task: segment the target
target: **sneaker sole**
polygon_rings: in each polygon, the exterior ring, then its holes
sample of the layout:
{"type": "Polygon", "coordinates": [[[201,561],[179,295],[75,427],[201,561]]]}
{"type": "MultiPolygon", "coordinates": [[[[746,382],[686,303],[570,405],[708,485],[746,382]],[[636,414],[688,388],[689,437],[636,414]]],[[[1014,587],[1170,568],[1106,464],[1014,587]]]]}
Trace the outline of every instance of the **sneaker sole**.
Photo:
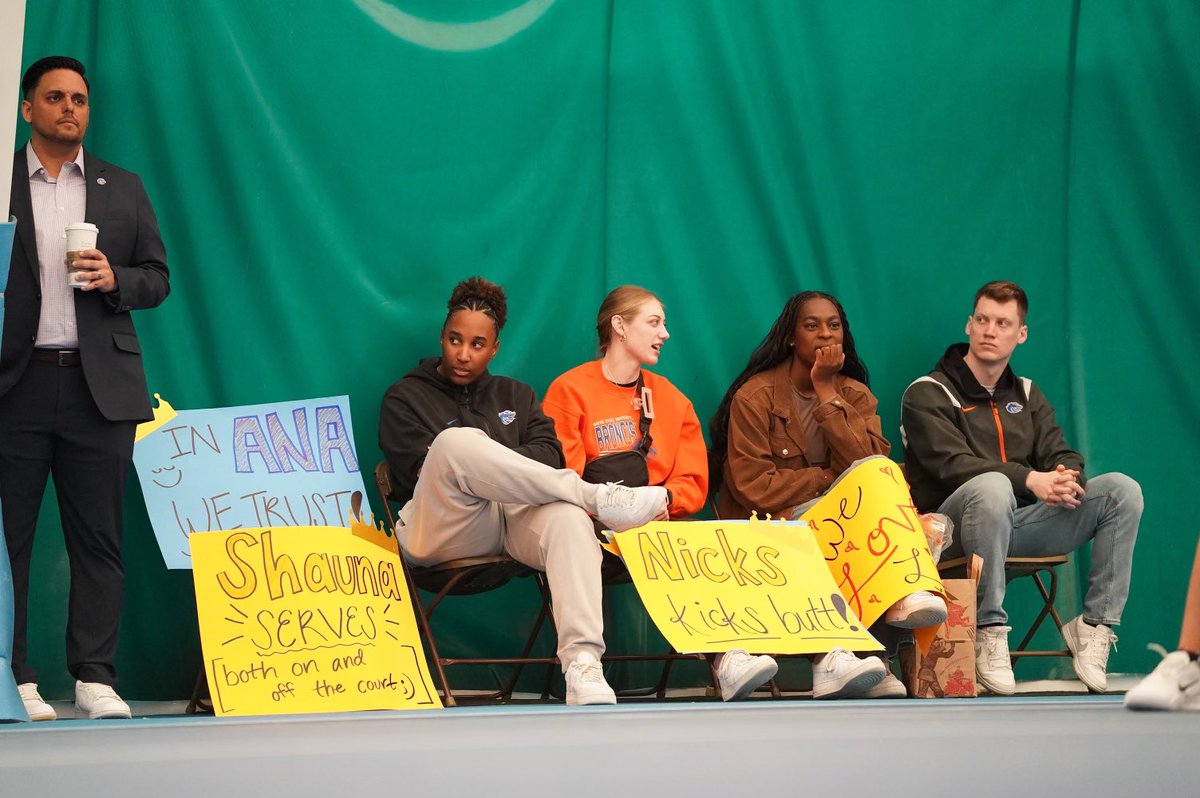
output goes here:
{"type": "Polygon", "coordinates": [[[1003,696],[1011,696],[1015,694],[1015,684],[1011,687],[998,687],[992,684],[984,678],[980,676],[977,669],[976,674],[976,685],[983,690],[994,695],[1003,696]]]}
{"type": "Polygon", "coordinates": [[[873,692],[877,688],[883,686],[882,680],[880,685],[869,689],[863,693],[861,697],[867,699],[899,699],[908,697],[908,693],[907,689],[902,682],[897,682],[896,686],[886,688],[877,692],[873,692]]]}
{"type": "Polygon", "coordinates": [[[568,696],[565,703],[569,706],[584,706],[607,705],[615,705],[617,702],[615,694],[611,693],[599,693],[583,696],[568,696]]]}
{"type": "Polygon", "coordinates": [[[882,682],[886,674],[881,670],[874,670],[868,669],[851,676],[844,684],[834,691],[818,695],[814,692],[813,698],[819,700],[862,697],[861,694],[882,682]]]}
{"type": "Polygon", "coordinates": [[[32,722],[40,722],[53,721],[57,719],[57,714],[52,708],[47,712],[31,713],[26,710],[32,722]]]}
{"type": "Polygon", "coordinates": [[[1168,700],[1164,702],[1161,696],[1138,696],[1131,694],[1127,694],[1123,702],[1126,709],[1141,711],[1174,711],[1182,708],[1182,702],[1168,700]]]}
{"type": "MultiPolygon", "coordinates": [[[[111,719],[131,719],[131,712],[128,710],[109,710],[107,711],[88,711],[88,718],[92,720],[111,719]]],[[[81,708],[77,704],[76,709],[81,712],[87,711],[81,708]]]]}
{"type": "Polygon", "coordinates": [[[931,609],[916,610],[904,618],[895,620],[885,619],[886,624],[896,628],[907,629],[917,629],[940,625],[946,621],[947,615],[946,610],[931,609]]]}
{"type": "Polygon", "coordinates": [[[566,706],[571,707],[601,707],[607,704],[612,704],[617,703],[617,696],[595,696],[588,698],[576,698],[573,702],[570,697],[566,702],[566,706]]]}
{"type": "Polygon", "coordinates": [[[722,700],[727,702],[740,700],[748,696],[775,676],[778,670],[778,663],[767,663],[744,675],[742,683],[727,697],[722,690],[722,700]]]}

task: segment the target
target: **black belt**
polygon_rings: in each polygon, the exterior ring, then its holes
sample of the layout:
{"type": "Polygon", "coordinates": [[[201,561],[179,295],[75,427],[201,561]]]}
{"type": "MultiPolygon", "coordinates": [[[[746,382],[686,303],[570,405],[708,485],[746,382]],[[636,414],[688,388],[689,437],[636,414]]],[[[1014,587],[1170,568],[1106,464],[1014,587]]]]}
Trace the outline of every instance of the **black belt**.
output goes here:
{"type": "Polygon", "coordinates": [[[32,353],[32,359],[36,361],[50,363],[62,367],[77,367],[81,365],[81,358],[79,350],[75,349],[43,349],[35,348],[32,353]]]}

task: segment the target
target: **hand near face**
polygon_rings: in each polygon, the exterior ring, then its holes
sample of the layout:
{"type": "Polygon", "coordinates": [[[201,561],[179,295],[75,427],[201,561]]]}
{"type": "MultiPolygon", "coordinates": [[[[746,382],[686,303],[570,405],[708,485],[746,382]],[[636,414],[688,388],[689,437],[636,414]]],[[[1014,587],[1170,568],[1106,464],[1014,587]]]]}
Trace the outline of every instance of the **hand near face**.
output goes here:
{"type": "Polygon", "coordinates": [[[811,371],[811,378],[814,386],[823,385],[832,385],[834,376],[840,372],[845,362],[845,357],[842,344],[838,343],[818,347],[814,350],[813,365],[811,371]]]}

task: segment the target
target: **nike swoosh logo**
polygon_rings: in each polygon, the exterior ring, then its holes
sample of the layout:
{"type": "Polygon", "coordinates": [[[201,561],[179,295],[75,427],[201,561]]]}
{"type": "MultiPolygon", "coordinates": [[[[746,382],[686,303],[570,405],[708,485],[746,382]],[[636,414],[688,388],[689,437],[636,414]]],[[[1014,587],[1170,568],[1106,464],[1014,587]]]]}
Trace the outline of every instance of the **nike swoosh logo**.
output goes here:
{"type": "Polygon", "coordinates": [[[968,406],[962,408],[962,412],[967,413],[973,411],[978,406],[968,406]]]}

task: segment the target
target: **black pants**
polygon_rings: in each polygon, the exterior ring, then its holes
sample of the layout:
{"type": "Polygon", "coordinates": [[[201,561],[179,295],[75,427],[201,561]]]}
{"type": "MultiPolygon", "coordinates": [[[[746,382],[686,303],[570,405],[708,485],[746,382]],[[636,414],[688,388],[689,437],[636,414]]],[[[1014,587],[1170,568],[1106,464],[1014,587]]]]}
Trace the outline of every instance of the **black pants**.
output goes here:
{"type": "Polygon", "coordinates": [[[123,502],[126,478],[131,464],[136,421],[110,421],[101,415],[92,398],[81,368],[34,361],[9,392],[0,398],[0,502],[13,579],[15,616],[12,668],[18,684],[37,680],[26,660],[31,556],[37,521],[48,475],[53,474],[71,576],[66,642],[67,668],[77,680],[117,685],[113,661],[117,646],[124,576],[121,554],[123,502]]]}

